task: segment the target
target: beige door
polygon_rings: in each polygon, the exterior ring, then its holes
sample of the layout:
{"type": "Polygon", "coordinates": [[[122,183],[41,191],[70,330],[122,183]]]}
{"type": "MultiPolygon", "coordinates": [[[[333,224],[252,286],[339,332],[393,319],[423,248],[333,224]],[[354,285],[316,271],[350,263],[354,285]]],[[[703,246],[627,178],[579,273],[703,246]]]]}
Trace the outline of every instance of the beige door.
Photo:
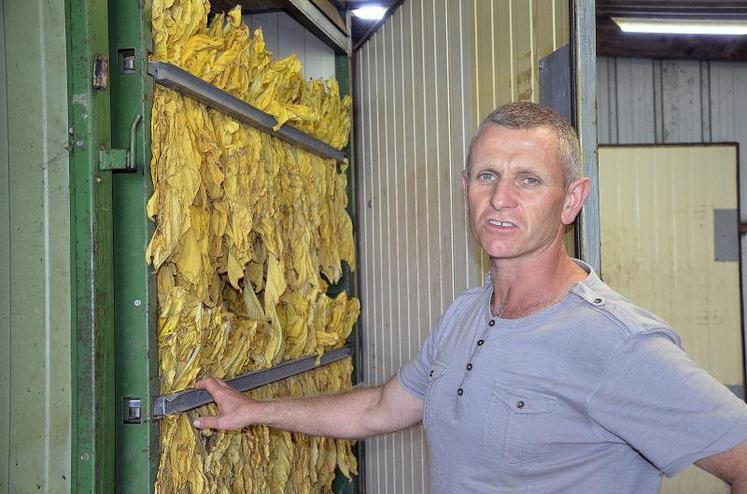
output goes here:
{"type": "MultiPolygon", "coordinates": [[[[734,215],[738,206],[737,187],[737,150],[735,145],[647,146],[604,146],[599,148],[599,176],[601,231],[601,262],[603,279],[613,288],[639,305],[656,313],[672,324],[682,336],[686,351],[718,380],[737,389],[743,385],[742,329],[741,324],[739,263],[735,256],[738,246],[729,244],[728,237],[736,239],[738,226],[734,215]],[[716,243],[714,235],[724,236],[727,240],[716,243]],[[721,224],[727,224],[734,231],[724,232],[721,224]]],[[[693,466],[673,478],[663,481],[662,493],[693,494],[727,493],[729,489],[721,481],[693,466]]]]}

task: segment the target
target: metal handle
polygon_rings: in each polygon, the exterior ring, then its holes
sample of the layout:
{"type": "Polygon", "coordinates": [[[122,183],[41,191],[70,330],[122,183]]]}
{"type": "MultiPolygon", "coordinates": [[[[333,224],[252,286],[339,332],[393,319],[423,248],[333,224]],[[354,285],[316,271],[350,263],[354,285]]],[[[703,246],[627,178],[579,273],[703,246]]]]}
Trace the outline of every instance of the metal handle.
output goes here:
{"type": "Polygon", "coordinates": [[[136,170],[135,159],[136,143],[137,141],[136,136],[137,132],[137,128],[142,120],[142,115],[138,114],[133,118],[130,128],[130,134],[129,143],[126,156],[126,161],[125,166],[126,170],[136,170]]]}

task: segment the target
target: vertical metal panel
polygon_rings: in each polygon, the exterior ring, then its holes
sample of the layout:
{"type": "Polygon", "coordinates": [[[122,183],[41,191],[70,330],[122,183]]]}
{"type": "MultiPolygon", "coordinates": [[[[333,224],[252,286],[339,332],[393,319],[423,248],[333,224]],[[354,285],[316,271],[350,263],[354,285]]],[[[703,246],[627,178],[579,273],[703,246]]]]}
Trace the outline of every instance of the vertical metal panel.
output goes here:
{"type": "Polygon", "coordinates": [[[661,83],[664,132],[663,143],[702,142],[702,122],[701,117],[703,108],[701,100],[700,85],[700,70],[702,61],[674,61],[664,60],[661,64],[661,83]]]}
{"type": "MultiPolygon", "coordinates": [[[[740,182],[740,190],[747,191],[747,150],[747,63],[709,62],[709,79],[709,104],[707,113],[710,118],[711,139],[715,142],[731,141],[739,143],[740,182]]],[[[747,192],[740,195],[740,212],[742,221],[747,221],[747,192]]]]}
{"type": "MultiPolygon", "coordinates": [[[[421,343],[446,307],[462,290],[482,283],[486,265],[480,266],[479,249],[469,233],[461,180],[467,145],[479,119],[499,104],[521,97],[537,100],[538,59],[568,41],[568,1],[477,0],[472,2],[441,0],[411,0],[404,3],[371,39],[355,54],[357,162],[359,169],[359,189],[362,320],[365,380],[373,385],[383,383],[420,350],[421,343]]],[[[366,491],[374,493],[426,492],[428,483],[427,452],[421,427],[366,441],[366,491]]]]}
{"type": "Polygon", "coordinates": [[[618,143],[637,143],[654,133],[654,101],[652,81],[653,81],[653,68],[650,60],[630,59],[619,59],[615,65],[615,87],[620,93],[619,97],[615,96],[616,108],[616,137],[618,143]],[[633,104],[627,104],[631,100],[633,104]]]}
{"type": "Polygon", "coordinates": [[[539,63],[540,69],[540,103],[552,108],[569,121],[571,120],[571,98],[570,45],[565,45],[547,56],[541,59],[539,63]]]}
{"type": "Polygon", "coordinates": [[[646,143],[668,143],[732,141],[747,143],[746,116],[743,110],[747,110],[747,64],[723,62],[611,58],[599,57],[600,77],[598,83],[600,102],[600,144],[646,143]]]}
{"type": "Polygon", "coordinates": [[[573,122],[579,137],[583,174],[589,178],[591,185],[588,197],[582,210],[576,221],[574,230],[576,235],[577,255],[591,265],[596,271],[601,273],[600,258],[599,206],[598,183],[597,138],[596,75],[596,64],[591,62],[596,60],[596,25],[593,0],[571,0],[571,30],[572,34],[571,47],[574,85],[572,93],[574,117],[573,122]]]}
{"type": "MultiPolygon", "coordinates": [[[[10,346],[11,342],[11,287],[10,240],[10,166],[7,122],[8,88],[4,81],[0,86],[0,113],[3,117],[4,126],[0,131],[0,232],[0,300],[0,366],[2,366],[2,376],[10,376],[11,372],[10,346]]],[[[0,381],[0,423],[3,424],[0,433],[0,487],[0,493],[8,493],[9,489],[10,467],[9,457],[10,423],[10,395],[11,391],[9,379],[3,377],[0,381]]],[[[7,65],[5,55],[6,51],[5,34],[5,9],[0,7],[0,68],[0,73],[6,81],[7,65]]]]}
{"type": "Polygon", "coordinates": [[[302,70],[305,78],[327,78],[335,76],[335,51],[315,35],[288,15],[282,12],[270,12],[272,13],[254,14],[244,16],[244,21],[251,30],[262,29],[267,49],[280,59],[294,53],[303,65],[302,70]]]}
{"type": "Polygon", "coordinates": [[[70,492],[71,389],[70,384],[71,299],[70,286],[70,224],[68,192],[67,111],[65,20],[64,2],[4,2],[0,16],[3,80],[0,90],[0,109],[5,120],[0,141],[0,186],[3,191],[0,206],[0,227],[3,231],[0,309],[0,343],[4,370],[0,394],[3,426],[0,453],[0,492],[70,492]]]}

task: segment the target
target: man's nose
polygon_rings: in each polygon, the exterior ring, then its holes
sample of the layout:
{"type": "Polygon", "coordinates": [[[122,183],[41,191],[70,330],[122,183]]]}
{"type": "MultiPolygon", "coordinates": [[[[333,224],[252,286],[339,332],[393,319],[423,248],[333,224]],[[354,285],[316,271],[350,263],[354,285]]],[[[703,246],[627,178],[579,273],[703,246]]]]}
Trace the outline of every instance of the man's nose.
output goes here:
{"type": "Polygon", "coordinates": [[[501,178],[495,185],[490,198],[492,206],[497,210],[501,210],[505,208],[516,207],[516,191],[514,186],[511,182],[501,178]]]}

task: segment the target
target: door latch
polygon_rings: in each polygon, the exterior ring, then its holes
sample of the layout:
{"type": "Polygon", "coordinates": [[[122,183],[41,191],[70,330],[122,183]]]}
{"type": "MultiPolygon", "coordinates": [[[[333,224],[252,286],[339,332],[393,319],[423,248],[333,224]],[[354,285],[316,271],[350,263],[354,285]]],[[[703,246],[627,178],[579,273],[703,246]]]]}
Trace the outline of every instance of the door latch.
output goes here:
{"type": "Polygon", "coordinates": [[[99,159],[99,169],[102,171],[113,171],[117,170],[128,171],[136,171],[135,157],[137,128],[142,120],[142,116],[138,113],[134,118],[131,124],[130,129],[129,144],[128,149],[101,149],[99,159]]]}

